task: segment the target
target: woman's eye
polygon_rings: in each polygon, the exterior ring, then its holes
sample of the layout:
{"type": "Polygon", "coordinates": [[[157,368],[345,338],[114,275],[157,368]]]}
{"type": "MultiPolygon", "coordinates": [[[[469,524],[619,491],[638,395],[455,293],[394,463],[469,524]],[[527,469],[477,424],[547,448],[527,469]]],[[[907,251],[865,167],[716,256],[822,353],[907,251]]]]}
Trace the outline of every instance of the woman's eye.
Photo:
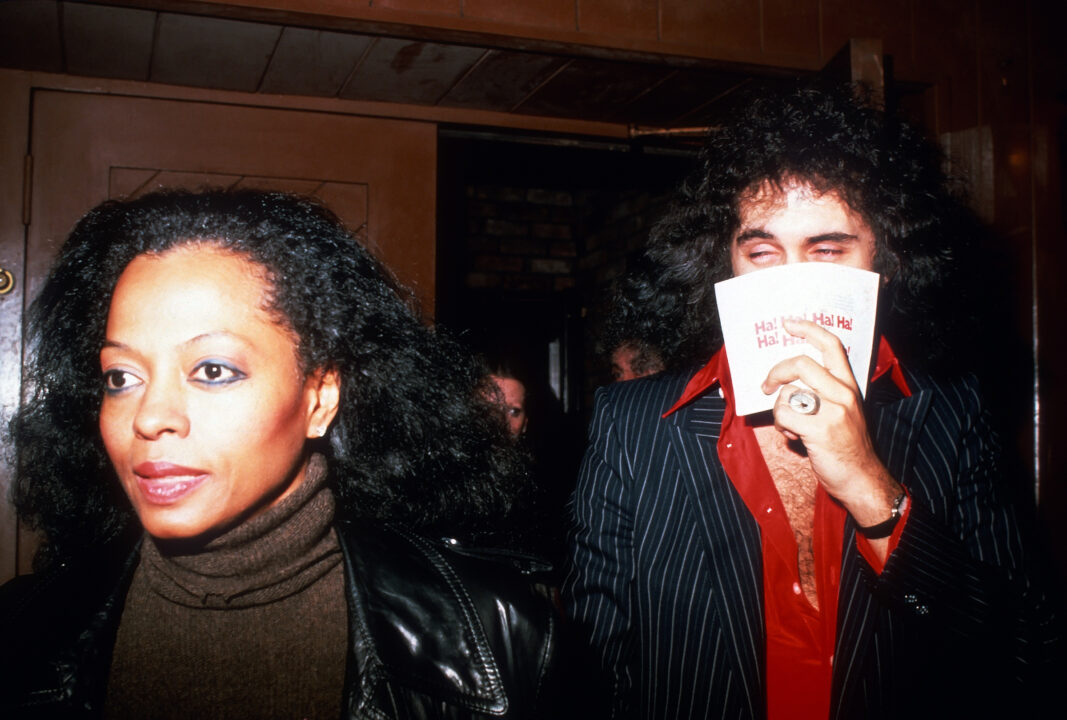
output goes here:
{"type": "Polygon", "coordinates": [[[226,364],[217,362],[204,362],[195,367],[191,377],[195,381],[210,385],[221,384],[227,384],[241,379],[245,377],[244,373],[226,364]]]}
{"type": "Polygon", "coordinates": [[[140,384],[140,379],[136,376],[124,370],[113,369],[105,372],[103,376],[105,391],[112,394],[127,390],[140,384]]]}

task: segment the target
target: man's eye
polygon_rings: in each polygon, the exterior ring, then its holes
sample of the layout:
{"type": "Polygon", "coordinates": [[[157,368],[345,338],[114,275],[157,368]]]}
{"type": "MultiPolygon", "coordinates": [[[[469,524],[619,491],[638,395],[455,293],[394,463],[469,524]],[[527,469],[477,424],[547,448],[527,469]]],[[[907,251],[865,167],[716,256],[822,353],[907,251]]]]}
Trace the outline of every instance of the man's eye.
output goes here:
{"type": "Polygon", "coordinates": [[[766,260],[774,256],[775,252],[774,249],[767,247],[756,247],[748,252],[748,257],[750,261],[755,261],[766,260]]]}
{"type": "Polygon", "coordinates": [[[821,257],[836,257],[844,253],[839,247],[820,247],[815,249],[814,253],[821,257]]]}
{"type": "Polygon", "coordinates": [[[241,379],[245,377],[244,373],[224,363],[214,362],[209,362],[200,363],[194,370],[191,377],[195,381],[207,384],[227,384],[241,379]]]}
{"type": "Polygon", "coordinates": [[[136,376],[124,370],[113,369],[105,372],[103,376],[105,391],[112,394],[134,387],[140,383],[140,379],[136,376]]]}

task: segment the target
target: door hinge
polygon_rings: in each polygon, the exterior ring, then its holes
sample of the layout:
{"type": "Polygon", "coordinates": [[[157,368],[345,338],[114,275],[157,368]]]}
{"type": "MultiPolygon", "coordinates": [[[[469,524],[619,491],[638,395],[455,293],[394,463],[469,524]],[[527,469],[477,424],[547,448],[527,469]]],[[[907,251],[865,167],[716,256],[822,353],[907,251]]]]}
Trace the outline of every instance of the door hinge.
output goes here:
{"type": "Polygon", "coordinates": [[[31,213],[32,187],[32,181],[33,159],[32,155],[27,154],[24,159],[23,203],[22,212],[22,221],[25,226],[30,225],[31,213]]]}

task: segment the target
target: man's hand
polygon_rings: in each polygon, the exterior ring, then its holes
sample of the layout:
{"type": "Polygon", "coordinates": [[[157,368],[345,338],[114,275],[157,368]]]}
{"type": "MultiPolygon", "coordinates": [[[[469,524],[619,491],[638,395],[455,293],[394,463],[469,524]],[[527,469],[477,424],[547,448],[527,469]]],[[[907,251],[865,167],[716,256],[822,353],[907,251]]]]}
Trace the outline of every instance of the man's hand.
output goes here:
{"type": "MultiPolygon", "coordinates": [[[[816,324],[802,320],[785,320],[784,327],[790,334],[805,339],[822,354],[823,365],[806,356],[798,356],[782,361],[772,368],[762,386],[764,394],[780,391],[773,412],[776,428],[789,438],[803,443],[815,474],[829,494],[840,502],[860,526],[874,525],[889,518],[893,502],[902,490],[876,455],[866,426],[861,393],[852,373],[845,351],[838,337],[816,324]],[[789,405],[788,398],[798,387],[788,384],[800,380],[820,397],[821,406],[815,414],[800,414],[789,405]]],[[[874,541],[876,549],[880,545],[887,547],[887,541],[874,541]]]]}

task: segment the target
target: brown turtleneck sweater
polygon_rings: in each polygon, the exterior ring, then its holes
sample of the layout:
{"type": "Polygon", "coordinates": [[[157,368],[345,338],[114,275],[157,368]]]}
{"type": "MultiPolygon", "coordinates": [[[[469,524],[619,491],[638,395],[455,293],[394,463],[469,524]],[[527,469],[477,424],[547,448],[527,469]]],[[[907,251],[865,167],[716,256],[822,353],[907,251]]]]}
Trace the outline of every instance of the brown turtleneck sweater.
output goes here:
{"type": "Polygon", "coordinates": [[[347,641],[347,618],[340,548],[332,524],[335,500],[325,484],[325,461],[317,455],[310,462],[304,482],[282,502],[213,540],[191,555],[168,552],[147,536],[121,618],[109,680],[105,714],[108,719],[179,718],[273,719],[338,718],[341,709],[347,641]]]}

